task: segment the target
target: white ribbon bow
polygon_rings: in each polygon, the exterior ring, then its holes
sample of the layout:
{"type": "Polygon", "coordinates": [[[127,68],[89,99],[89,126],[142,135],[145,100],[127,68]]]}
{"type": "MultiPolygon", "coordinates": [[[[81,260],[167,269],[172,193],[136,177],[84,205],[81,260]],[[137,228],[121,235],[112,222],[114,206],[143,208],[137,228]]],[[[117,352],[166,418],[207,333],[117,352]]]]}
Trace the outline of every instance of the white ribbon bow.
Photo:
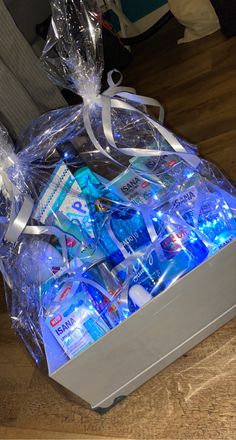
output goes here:
{"type": "Polygon", "coordinates": [[[120,165],[104,147],[100,143],[96,137],[93,130],[90,118],[90,106],[96,104],[102,108],[102,122],[104,134],[107,141],[110,146],[121,153],[130,156],[154,156],[171,155],[174,151],[132,148],[120,148],[117,144],[113,133],[111,109],[113,108],[131,111],[139,114],[146,119],[149,124],[158,131],[173,149],[173,150],[193,167],[197,167],[201,160],[193,153],[189,153],[181,144],[175,135],[162,125],[164,118],[164,110],[160,103],[155,99],[139,95],[137,95],[135,89],[121,86],[119,86],[122,80],[122,74],[119,81],[115,84],[112,79],[112,75],[115,71],[121,73],[115,69],[108,73],[108,80],[109,88],[101,94],[93,98],[89,99],[89,97],[84,99],[83,116],[84,126],[91,141],[97,150],[114,162],[120,165]],[[150,116],[136,107],[131,103],[137,103],[143,105],[147,105],[159,107],[159,122],[150,117],[150,116]]]}

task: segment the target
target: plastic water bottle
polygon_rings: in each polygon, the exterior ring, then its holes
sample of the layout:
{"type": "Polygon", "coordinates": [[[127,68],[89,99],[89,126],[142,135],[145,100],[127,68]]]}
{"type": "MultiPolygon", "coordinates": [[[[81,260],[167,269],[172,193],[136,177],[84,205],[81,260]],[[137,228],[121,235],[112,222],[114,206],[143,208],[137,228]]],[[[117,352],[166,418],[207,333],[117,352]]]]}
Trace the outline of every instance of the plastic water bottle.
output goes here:
{"type": "Polygon", "coordinates": [[[171,218],[171,216],[167,214],[163,214],[162,219],[163,227],[159,237],[160,261],[161,261],[162,277],[164,278],[166,285],[170,285],[177,279],[185,274],[204,261],[208,254],[209,250],[201,239],[194,230],[190,228],[187,224],[181,223],[181,220],[171,218]]]}

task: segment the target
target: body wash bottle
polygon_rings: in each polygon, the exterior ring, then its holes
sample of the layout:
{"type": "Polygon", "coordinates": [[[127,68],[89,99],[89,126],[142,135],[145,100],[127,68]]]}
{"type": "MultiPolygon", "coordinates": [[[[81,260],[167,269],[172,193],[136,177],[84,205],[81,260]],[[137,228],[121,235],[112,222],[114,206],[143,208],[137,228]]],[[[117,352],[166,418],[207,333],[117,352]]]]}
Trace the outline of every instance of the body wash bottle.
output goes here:
{"type": "Polygon", "coordinates": [[[207,256],[209,251],[206,245],[192,228],[185,223],[182,223],[180,219],[165,213],[161,215],[161,222],[163,222],[159,239],[160,258],[162,273],[166,281],[167,286],[171,284],[179,278],[200,264],[207,256]]]}

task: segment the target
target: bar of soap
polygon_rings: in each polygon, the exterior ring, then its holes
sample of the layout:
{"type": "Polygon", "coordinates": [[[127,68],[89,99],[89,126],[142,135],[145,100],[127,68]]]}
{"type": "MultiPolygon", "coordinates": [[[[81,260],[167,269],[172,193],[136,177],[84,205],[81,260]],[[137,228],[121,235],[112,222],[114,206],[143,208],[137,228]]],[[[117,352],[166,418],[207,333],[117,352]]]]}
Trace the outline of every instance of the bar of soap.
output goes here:
{"type": "Polygon", "coordinates": [[[143,286],[136,284],[131,287],[129,291],[129,295],[131,299],[138,307],[142,307],[145,304],[152,299],[152,295],[143,288],[143,286]]]}

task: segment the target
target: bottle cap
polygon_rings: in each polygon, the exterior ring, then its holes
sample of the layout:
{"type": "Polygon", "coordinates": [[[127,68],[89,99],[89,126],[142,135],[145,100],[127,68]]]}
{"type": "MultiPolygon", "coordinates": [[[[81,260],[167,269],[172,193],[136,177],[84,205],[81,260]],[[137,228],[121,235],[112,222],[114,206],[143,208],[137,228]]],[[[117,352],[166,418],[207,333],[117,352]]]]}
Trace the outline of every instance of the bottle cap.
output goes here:
{"type": "Polygon", "coordinates": [[[135,304],[139,307],[141,307],[145,304],[152,299],[152,295],[143,288],[143,286],[136,284],[131,287],[129,291],[129,296],[134,303],[135,304]]]}

